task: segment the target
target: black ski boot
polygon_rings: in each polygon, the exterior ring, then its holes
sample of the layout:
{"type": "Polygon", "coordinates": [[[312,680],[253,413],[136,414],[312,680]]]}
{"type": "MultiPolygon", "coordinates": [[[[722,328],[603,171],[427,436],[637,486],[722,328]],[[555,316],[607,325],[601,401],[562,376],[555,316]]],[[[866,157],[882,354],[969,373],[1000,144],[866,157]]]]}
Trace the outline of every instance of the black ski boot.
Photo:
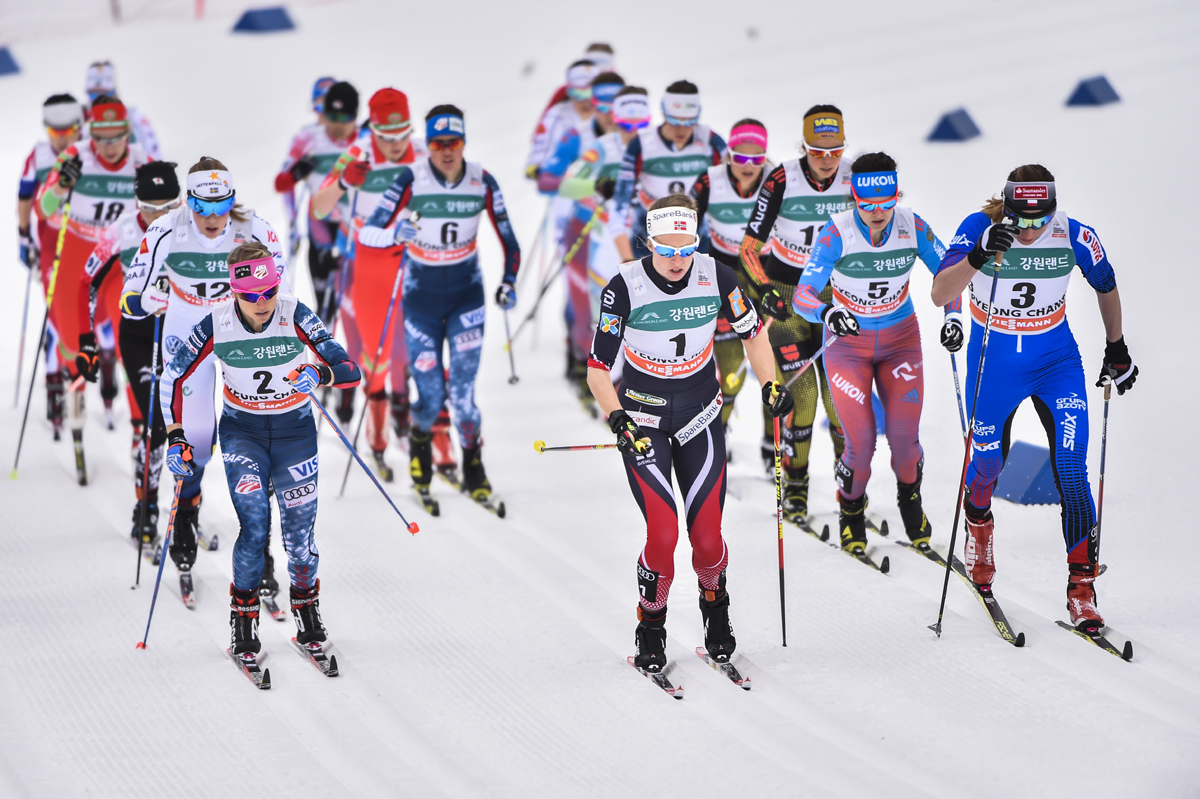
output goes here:
{"type": "Polygon", "coordinates": [[[913,546],[924,551],[928,549],[932,531],[932,527],[923,510],[920,490],[921,486],[921,473],[919,468],[917,481],[913,483],[897,483],[897,498],[899,511],[907,534],[913,546]]]}
{"type": "Polygon", "coordinates": [[[54,441],[59,441],[63,430],[65,406],[64,379],[61,372],[46,375],[47,407],[47,418],[52,423],[54,441]]]}
{"type": "Polygon", "coordinates": [[[665,620],[667,611],[666,606],[657,611],[647,611],[639,605],[638,612],[639,623],[635,631],[635,650],[634,665],[650,673],[661,673],[666,666],[665,645],[666,641],[665,620]]]}
{"type": "Polygon", "coordinates": [[[471,448],[463,447],[463,463],[462,470],[463,474],[462,487],[463,492],[469,494],[475,501],[485,501],[491,497],[492,487],[487,477],[481,458],[481,445],[471,448]]]}
{"type": "Polygon", "coordinates": [[[726,588],[726,576],[723,570],[718,579],[718,586],[716,590],[707,589],[700,583],[699,588],[699,604],[704,624],[704,635],[705,647],[713,660],[719,663],[728,663],[736,647],[736,641],[728,610],[730,601],[726,588]]]}
{"type": "Polygon", "coordinates": [[[326,641],[327,635],[320,616],[319,599],[320,579],[312,587],[305,589],[298,588],[294,585],[290,586],[291,611],[297,626],[297,643],[304,645],[317,644],[326,641]]]}
{"type": "Polygon", "coordinates": [[[335,413],[340,423],[344,426],[349,424],[353,421],[354,413],[354,409],[355,389],[340,389],[335,413]]]}
{"type": "Polygon", "coordinates": [[[845,551],[853,553],[865,553],[867,543],[865,519],[865,511],[868,501],[865,494],[856,499],[849,500],[845,499],[839,490],[838,497],[840,507],[839,518],[840,544],[845,551]]]}
{"type": "Polygon", "coordinates": [[[407,393],[393,393],[391,397],[391,411],[393,430],[398,440],[407,437],[410,429],[410,401],[407,393]]]}
{"type": "Polygon", "coordinates": [[[113,414],[113,403],[118,393],[118,385],[116,373],[117,357],[115,349],[100,349],[99,354],[99,363],[100,371],[99,378],[101,395],[105,409],[106,425],[109,430],[115,429],[115,420],[113,414]]]}
{"type": "Polygon", "coordinates": [[[158,526],[159,512],[156,495],[152,495],[137,503],[133,511],[131,536],[135,542],[139,541],[147,545],[153,545],[158,540],[158,526]]]}
{"type": "Polygon", "coordinates": [[[231,651],[234,655],[257,655],[261,649],[261,642],[258,636],[258,625],[260,614],[260,602],[257,590],[240,591],[231,583],[230,589],[231,601],[230,607],[231,651]]]}
{"type": "Polygon", "coordinates": [[[189,571],[196,560],[197,546],[198,515],[201,497],[198,493],[196,497],[189,499],[180,498],[176,512],[169,550],[172,560],[181,572],[189,571]]]}
{"type": "Polygon", "coordinates": [[[264,549],[264,566],[258,592],[260,596],[269,597],[275,597],[279,591],[279,584],[274,575],[274,560],[270,550],[270,538],[268,534],[267,544],[264,549]]]}
{"type": "Polygon", "coordinates": [[[415,486],[422,486],[427,487],[431,484],[433,476],[432,453],[432,433],[413,426],[409,432],[409,447],[410,461],[409,472],[415,486]]]}
{"type": "Polygon", "coordinates": [[[784,467],[782,496],[783,514],[788,520],[802,522],[807,516],[808,506],[809,476],[807,467],[796,469],[784,467]]]}

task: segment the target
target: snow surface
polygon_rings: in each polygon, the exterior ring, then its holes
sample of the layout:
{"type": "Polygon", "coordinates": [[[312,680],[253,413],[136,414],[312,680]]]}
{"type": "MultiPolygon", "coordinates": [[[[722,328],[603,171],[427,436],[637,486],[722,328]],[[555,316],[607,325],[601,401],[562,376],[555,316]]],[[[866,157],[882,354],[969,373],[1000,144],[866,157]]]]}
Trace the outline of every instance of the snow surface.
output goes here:
{"type": "MultiPolygon", "coordinates": [[[[478,394],[487,433],[485,461],[510,513],[502,522],[436,485],[444,516],[427,518],[398,483],[391,492],[423,531],[410,537],[362,473],[353,473],[344,500],[335,491],[348,454],[329,430],[322,433],[323,482],[319,528],[324,617],[336,643],[343,676],[328,681],[288,649],[292,624],[261,624],[275,687],[256,693],[225,658],[230,554],[237,523],[219,471],[207,480],[202,523],[222,537],[221,551],[198,556],[196,610],[181,606],[168,568],[146,651],[138,651],[155,574],[143,567],[139,590],[129,590],[136,557],[127,543],[132,500],[128,422],[104,431],[94,392],[87,446],[92,485],[75,486],[69,443],[51,444],[39,385],[17,481],[0,480],[0,631],[9,659],[0,688],[0,796],[288,796],[688,796],[1200,796],[1200,640],[1192,614],[1194,533],[1185,517],[1196,438],[1191,313],[1164,298],[1194,283],[1187,200],[1200,177],[1194,141],[1200,80],[1200,6],[1192,2],[899,3],[853,0],[838,5],[607,3],[591,8],[530,0],[464,4],[353,2],[292,6],[298,32],[272,36],[229,35],[238,8],[221,2],[198,24],[165,4],[117,28],[85,0],[36,5],[3,0],[4,32],[24,73],[0,80],[7,120],[0,135],[0,185],[11,187],[39,129],[39,103],[54,91],[81,91],[84,68],[95,57],[115,59],[121,93],[155,122],[165,153],[185,167],[207,153],[230,165],[243,196],[282,230],[283,212],[270,183],[292,133],[309,119],[308,90],[318,73],[350,78],[365,95],[388,83],[408,91],[415,113],[449,100],[467,109],[469,156],[497,175],[525,247],[532,241],[544,205],[520,174],[528,135],[562,68],[593,39],[614,42],[621,73],[655,93],[684,75],[702,87],[705,119],[721,130],[747,114],[767,122],[776,160],[795,154],[804,109],[818,101],[842,106],[856,151],[885,149],[898,159],[905,196],[945,240],[1018,163],[1042,161],[1057,174],[1064,208],[1098,229],[1120,278],[1129,346],[1143,372],[1133,392],[1112,402],[1100,595],[1107,620],[1136,644],[1127,664],[1063,632],[1065,569],[1057,508],[997,505],[997,594],[1029,642],[1021,651],[1002,643],[962,583],[952,580],[943,639],[932,636],[942,578],[937,568],[883,541],[893,574],[881,577],[792,529],[786,529],[789,647],[780,647],[773,486],[756,478],[757,405],[749,393],[734,418],[732,490],[725,508],[733,618],[753,691],[736,690],[690,653],[702,640],[685,539],[679,548],[668,648],[688,698],[675,703],[629,668],[636,590],[634,565],[645,531],[613,452],[536,455],[530,444],[609,441],[605,427],[584,417],[563,380],[557,287],[536,331],[515,347],[521,383],[509,387],[500,318],[491,306],[478,394]],[[967,145],[931,145],[923,140],[941,113],[965,105],[985,134],[967,145]],[[1105,73],[1123,101],[1098,110],[1063,107],[1077,80],[1105,73]]],[[[947,358],[938,345],[927,273],[917,269],[914,288],[926,345],[925,498],[937,545],[946,547],[962,447],[947,358]]],[[[11,396],[24,273],[13,264],[3,279],[0,397],[11,396]]],[[[1068,304],[1089,376],[1099,368],[1103,332],[1090,289],[1077,277],[1068,304]]],[[[834,512],[830,441],[819,432],[813,450],[813,512],[834,512]]],[[[886,444],[881,438],[871,490],[873,508],[896,522],[886,444]]],[[[14,452],[21,413],[0,401],[0,453],[14,452]]],[[[499,248],[487,233],[482,248],[488,282],[498,279],[499,248]]],[[[1017,437],[1043,441],[1034,413],[1019,414],[1017,437]]],[[[1093,480],[1098,463],[1100,402],[1091,407],[1093,480]]],[[[2,227],[0,252],[16,253],[12,228],[2,227]]],[[[530,309],[533,279],[525,278],[519,315],[530,309]]]]}

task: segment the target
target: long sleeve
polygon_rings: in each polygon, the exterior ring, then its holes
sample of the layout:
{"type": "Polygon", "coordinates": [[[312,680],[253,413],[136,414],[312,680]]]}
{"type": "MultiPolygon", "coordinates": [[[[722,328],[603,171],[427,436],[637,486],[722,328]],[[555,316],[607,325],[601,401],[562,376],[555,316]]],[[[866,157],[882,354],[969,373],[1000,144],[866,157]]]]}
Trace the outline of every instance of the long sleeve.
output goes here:
{"type": "MultiPolygon", "coordinates": [[[[923,218],[914,213],[914,223],[917,235],[918,249],[918,256],[926,266],[932,274],[936,276],[946,252],[946,248],[923,218]]],[[[944,306],[945,317],[961,318],[961,296],[944,306]]]]}
{"type": "Polygon", "coordinates": [[[160,406],[162,411],[164,424],[168,426],[182,422],[184,393],[183,384],[194,372],[201,362],[213,353],[213,322],[212,315],[208,314],[193,329],[173,358],[165,365],[160,380],[160,406]]]}
{"type": "Polygon", "coordinates": [[[484,169],[483,179],[488,188],[485,202],[487,211],[504,250],[504,281],[511,283],[515,281],[520,265],[520,247],[508,217],[505,203],[499,187],[493,176],[484,169]]]}
{"type": "Polygon", "coordinates": [[[410,198],[414,177],[412,170],[407,166],[400,169],[389,188],[386,190],[367,223],[368,226],[383,228],[391,226],[399,212],[406,207],[410,198]]]}
{"type": "Polygon", "coordinates": [[[331,370],[333,377],[333,388],[351,388],[357,385],[361,379],[360,369],[348,356],[345,350],[333,337],[315,313],[301,302],[297,302],[295,314],[297,335],[302,343],[313,352],[317,359],[331,370]]]}
{"type": "Polygon", "coordinates": [[[769,174],[760,187],[752,217],[748,222],[740,250],[740,259],[743,267],[753,280],[763,286],[769,282],[760,258],[760,253],[770,239],[775,222],[781,209],[787,182],[786,169],[781,165],[769,174]]]}
{"type": "Polygon", "coordinates": [[[818,296],[828,283],[835,263],[841,258],[843,250],[842,236],[835,223],[831,220],[825,224],[818,234],[808,263],[805,267],[792,298],[793,310],[811,323],[821,323],[821,314],[827,306],[818,296]]]}
{"type": "Polygon", "coordinates": [[[642,158],[642,150],[640,137],[634,137],[626,147],[614,192],[614,212],[612,216],[613,232],[628,235],[632,227],[632,220],[630,208],[640,173],[642,158]]]}

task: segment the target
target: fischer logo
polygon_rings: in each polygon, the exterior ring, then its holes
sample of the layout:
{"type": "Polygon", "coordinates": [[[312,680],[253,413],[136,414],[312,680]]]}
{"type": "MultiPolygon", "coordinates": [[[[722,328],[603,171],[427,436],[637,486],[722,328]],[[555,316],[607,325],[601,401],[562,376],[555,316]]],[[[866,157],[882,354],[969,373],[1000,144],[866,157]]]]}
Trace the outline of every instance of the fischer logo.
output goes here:
{"type": "Polygon", "coordinates": [[[864,392],[838,373],[835,373],[832,378],[832,383],[860,405],[865,405],[865,396],[864,392]]]}
{"type": "Polygon", "coordinates": [[[1056,409],[1066,409],[1087,410],[1087,404],[1085,398],[1080,398],[1074,391],[1070,397],[1064,397],[1056,399],[1056,409]]]}
{"type": "Polygon", "coordinates": [[[1062,423],[1064,431],[1062,442],[1063,448],[1073,451],[1075,443],[1076,421],[1076,415],[1064,414],[1064,419],[1062,423]]]}

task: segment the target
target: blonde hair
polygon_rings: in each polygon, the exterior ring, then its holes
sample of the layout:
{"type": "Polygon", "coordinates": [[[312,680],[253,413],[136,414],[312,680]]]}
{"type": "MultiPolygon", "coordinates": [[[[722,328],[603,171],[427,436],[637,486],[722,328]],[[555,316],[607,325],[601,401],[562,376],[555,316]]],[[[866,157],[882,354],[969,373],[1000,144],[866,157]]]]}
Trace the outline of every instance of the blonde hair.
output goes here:
{"type": "Polygon", "coordinates": [[[236,246],[229,254],[227,258],[227,263],[231,265],[265,257],[271,257],[272,253],[267,246],[257,239],[252,239],[236,246]]]}
{"type": "MultiPolygon", "coordinates": [[[[230,171],[219,159],[203,155],[188,171],[189,175],[197,172],[218,170],[223,171],[230,171]]],[[[242,223],[250,221],[253,215],[252,210],[240,203],[231,208],[230,215],[232,219],[242,223]]]]}

